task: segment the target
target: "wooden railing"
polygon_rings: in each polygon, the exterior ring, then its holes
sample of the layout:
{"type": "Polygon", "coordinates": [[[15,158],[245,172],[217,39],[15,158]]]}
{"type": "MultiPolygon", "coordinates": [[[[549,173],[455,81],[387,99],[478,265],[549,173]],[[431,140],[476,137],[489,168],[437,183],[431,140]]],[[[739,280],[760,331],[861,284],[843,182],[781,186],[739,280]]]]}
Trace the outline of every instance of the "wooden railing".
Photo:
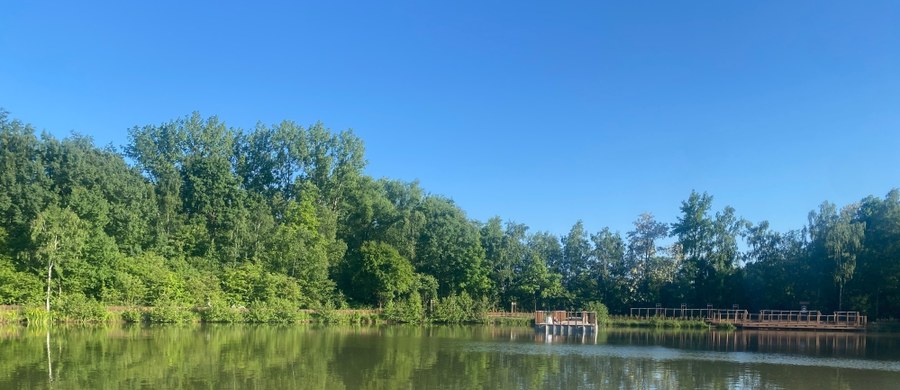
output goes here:
{"type": "Polygon", "coordinates": [[[737,324],[746,323],[764,323],[808,324],[812,325],[821,324],[854,327],[864,327],[867,323],[867,317],[855,311],[839,311],[826,316],[819,311],[795,310],[762,310],[758,313],[751,313],[747,310],[733,309],[711,309],[665,308],[657,307],[655,308],[634,308],[630,310],[631,317],[646,319],[653,318],[694,319],[701,319],[716,323],[724,322],[737,324]]]}
{"type": "Polygon", "coordinates": [[[681,308],[670,308],[657,307],[653,308],[630,308],[630,316],[632,317],[645,319],[657,317],[685,319],[707,319],[712,311],[717,311],[714,309],[703,309],[681,308]]]}

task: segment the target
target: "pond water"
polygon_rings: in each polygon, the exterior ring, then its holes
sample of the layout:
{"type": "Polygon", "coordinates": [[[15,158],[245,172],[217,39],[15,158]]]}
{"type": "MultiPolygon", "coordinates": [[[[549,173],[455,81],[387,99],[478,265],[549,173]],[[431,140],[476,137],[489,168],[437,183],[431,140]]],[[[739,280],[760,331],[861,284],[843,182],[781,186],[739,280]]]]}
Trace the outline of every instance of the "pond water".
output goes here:
{"type": "Polygon", "coordinates": [[[162,326],[0,328],[0,389],[175,388],[239,389],[394,389],[489,388],[496,389],[589,388],[721,388],[856,389],[898,388],[900,384],[900,336],[895,334],[750,331],[721,332],[699,331],[610,330],[587,336],[546,336],[524,327],[457,326],[327,326],[170,325],[162,326]]]}

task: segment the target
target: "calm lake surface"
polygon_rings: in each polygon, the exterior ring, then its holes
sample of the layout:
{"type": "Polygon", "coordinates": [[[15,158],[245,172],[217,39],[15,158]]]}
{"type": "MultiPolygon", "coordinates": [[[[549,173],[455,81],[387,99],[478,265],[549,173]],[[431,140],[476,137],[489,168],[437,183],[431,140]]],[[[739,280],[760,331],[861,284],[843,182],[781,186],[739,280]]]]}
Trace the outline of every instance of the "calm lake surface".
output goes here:
{"type": "Polygon", "coordinates": [[[685,388],[900,389],[900,335],[867,333],[654,331],[650,330],[609,330],[595,336],[545,336],[523,327],[455,326],[336,326],[168,325],[162,326],[68,327],[37,328],[0,326],[0,389],[202,388],[207,389],[392,389],[489,388],[494,389],[569,388],[685,388]]]}

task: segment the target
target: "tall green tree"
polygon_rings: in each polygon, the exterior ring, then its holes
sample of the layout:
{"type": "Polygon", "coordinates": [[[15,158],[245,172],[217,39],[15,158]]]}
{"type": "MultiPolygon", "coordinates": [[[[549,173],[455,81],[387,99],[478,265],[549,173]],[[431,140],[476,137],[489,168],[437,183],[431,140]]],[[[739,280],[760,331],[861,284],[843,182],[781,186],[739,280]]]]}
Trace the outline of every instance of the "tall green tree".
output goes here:
{"type": "Polygon", "coordinates": [[[859,206],[853,205],[844,208],[841,212],[840,218],[828,232],[825,239],[828,256],[834,262],[833,279],[839,290],[838,301],[838,310],[843,310],[843,303],[844,285],[853,278],[856,268],[857,255],[861,251],[865,228],[865,223],[852,221],[859,206]]]}
{"type": "Polygon", "coordinates": [[[149,125],[141,127],[134,127],[129,130],[129,143],[125,148],[125,155],[134,161],[137,167],[149,180],[153,186],[157,209],[152,220],[155,227],[155,245],[165,253],[175,255],[179,249],[173,240],[184,222],[182,194],[183,180],[181,171],[186,151],[186,141],[187,135],[184,129],[185,118],[157,125],[149,125]]]}
{"type": "Polygon", "coordinates": [[[420,207],[426,221],[416,248],[416,267],[418,272],[422,272],[435,276],[440,283],[440,294],[445,295],[464,292],[476,297],[484,296],[491,287],[488,270],[484,261],[484,250],[481,245],[480,234],[477,225],[468,219],[462,211],[450,200],[434,196],[428,196],[420,207]]]}
{"type": "Polygon", "coordinates": [[[239,187],[239,181],[232,169],[231,160],[236,132],[214,116],[204,120],[196,112],[184,122],[186,152],[181,171],[183,182],[182,195],[184,210],[189,220],[204,225],[209,241],[204,247],[209,253],[196,253],[196,255],[215,257],[226,263],[234,264],[241,259],[235,257],[237,250],[244,242],[242,235],[236,233],[236,228],[245,216],[243,212],[244,194],[239,187]]]}
{"type": "Polygon", "coordinates": [[[0,304],[5,305],[18,304],[40,296],[41,290],[41,286],[40,279],[31,274],[17,270],[9,254],[6,230],[0,227],[0,304]]]}
{"type": "MultiPolygon", "coordinates": [[[[498,216],[490,218],[482,227],[480,233],[481,245],[485,253],[485,264],[490,270],[490,275],[495,287],[495,295],[500,295],[505,295],[509,287],[510,280],[512,276],[512,260],[510,255],[507,251],[502,224],[502,219],[498,216]]],[[[498,300],[499,296],[493,297],[498,300]]]]}
{"type": "Polygon", "coordinates": [[[528,226],[507,220],[504,226],[499,217],[493,217],[481,229],[482,244],[486,254],[486,264],[491,271],[490,275],[494,288],[493,299],[499,303],[501,307],[508,307],[516,298],[515,280],[517,272],[521,271],[526,263],[528,254],[527,239],[528,226]]]}
{"type": "Polygon", "coordinates": [[[744,280],[747,300],[746,305],[754,309],[764,309],[768,307],[789,308],[797,301],[796,293],[797,269],[804,253],[803,243],[797,242],[798,232],[782,234],[771,230],[770,226],[768,221],[763,221],[747,228],[746,239],[748,247],[742,258],[745,263],[744,271],[744,280]]]}
{"type": "Polygon", "coordinates": [[[54,205],[52,205],[37,216],[32,227],[32,240],[35,246],[35,257],[40,260],[43,267],[46,271],[46,309],[49,313],[51,304],[52,279],[54,268],[62,265],[66,262],[78,260],[81,256],[87,238],[85,226],[75,213],[67,209],[61,209],[54,205]]]}
{"type": "Polygon", "coordinates": [[[627,300],[625,283],[627,279],[628,269],[625,257],[626,247],[624,240],[618,232],[613,232],[608,228],[604,228],[600,232],[591,235],[591,241],[593,245],[592,254],[594,265],[591,274],[597,285],[597,296],[588,298],[597,299],[616,311],[624,311],[626,308],[624,304],[627,300]]]}
{"type": "MultiPolygon", "coordinates": [[[[528,237],[528,251],[520,282],[524,291],[531,291],[535,307],[539,302],[548,305],[553,305],[557,307],[572,307],[574,298],[570,292],[566,290],[562,283],[562,275],[555,271],[554,264],[561,264],[564,256],[562,245],[558,237],[545,231],[533,234],[528,237]]],[[[553,306],[545,306],[546,309],[553,306]]]]}
{"type": "Polygon", "coordinates": [[[583,221],[579,220],[573,225],[568,234],[562,238],[564,259],[560,272],[563,276],[565,287],[574,294],[576,306],[583,307],[584,303],[597,300],[597,292],[598,288],[597,279],[593,273],[596,266],[596,260],[592,255],[592,248],[588,234],[584,227],[583,221]]]}
{"type": "Polygon", "coordinates": [[[672,226],[671,232],[676,238],[684,257],[681,263],[677,277],[677,283],[678,299],[682,302],[688,302],[694,305],[701,305],[710,302],[708,296],[710,279],[715,277],[715,269],[710,258],[713,251],[714,224],[708,214],[712,203],[712,197],[705,193],[700,194],[693,190],[688,199],[680,205],[681,214],[672,226]]]}
{"type": "Polygon", "coordinates": [[[677,296],[681,301],[698,305],[710,303],[720,307],[734,301],[739,294],[734,288],[741,284],[734,279],[739,259],[737,240],[747,222],[737,217],[734,209],[728,206],[713,217],[709,215],[713,198],[706,193],[700,194],[693,190],[688,199],[683,201],[680,209],[682,213],[672,227],[672,235],[677,238],[676,246],[681,249],[683,256],[676,281],[677,296]]]}
{"type": "Polygon", "coordinates": [[[737,240],[744,232],[748,223],[744,220],[737,217],[734,209],[727,205],[722,212],[717,212],[713,221],[712,250],[709,257],[709,261],[712,269],[712,275],[707,283],[708,287],[706,293],[710,300],[721,305],[729,302],[736,303],[741,294],[737,289],[741,284],[737,277],[738,264],[740,257],[737,240]]]}
{"type": "Polygon", "coordinates": [[[384,304],[404,294],[411,292],[415,287],[416,278],[412,264],[406,259],[402,257],[396,249],[387,244],[380,242],[366,241],[362,246],[360,250],[362,258],[362,267],[356,277],[357,285],[371,297],[378,297],[378,304],[384,304]]]}
{"type": "Polygon", "coordinates": [[[31,233],[32,223],[36,216],[49,205],[58,201],[58,194],[52,191],[52,183],[47,175],[43,157],[44,144],[35,135],[32,127],[17,120],[10,120],[6,111],[0,109],[0,228],[4,229],[7,235],[5,248],[14,260],[14,254],[31,250],[31,233]]]}
{"type": "Polygon", "coordinates": [[[839,219],[836,205],[827,201],[820,204],[818,210],[810,211],[808,215],[808,224],[806,228],[808,239],[806,258],[801,264],[800,274],[805,276],[801,288],[803,301],[808,301],[815,307],[826,310],[837,308],[834,299],[838,295],[834,288],[836,285],[834,281],[833,267],[834,263],[829,257],[827,238],[829,233],[837,223],[839,219]]]}
{"type": "Polygon", "coordinates": [[[900,315],[900,190],[894,188],[882,199],[872,196],[866,198],[861,202],[856,220],[865,225],[862,249],[857,258],[856,276],[850,282],[856,285],[856,295],[853,299],[853,303],[860,306],[875,318],[900,315]]]}
{"type": "Polygon", "coordinates": [[[634,229],[627,233],[628,243],[626,256],[628,261],[629,272],[627,282],[628,302],[659,303],[660,292],[664,284],[672,280],[675,265],[673,259],[662,256],[664,248],[658,245],[658,241],[668,236],[668,225],[658,222],[651,213],[642,213],[634,223],[634,229]]]}
{"type": "Polygon", "coordinates": [[[539,308],[545,309],[552,308],[558,308],[560,303],[566,303],[570,301],[569,296],[562,284],[562,278],[560,274],[553,272],[546,259],[551,256],[562,256],[558,240],[551,234],[545,232],[529,235],[524,260],[517,269],[514,281],[516,297],[521,307],[532,307],[535,311],[539,308]]]}
{"type": "Polygon", "coordinates": [[[329,240],[321,234],[320,223],[313,200],[305,197],[298,202],[291,201],[288,206],[286,214],[282,222],[274,231],[272,236],[268,241],[262,254],[262,260],[270,270],[286,275],[297,280],[305,300],[304,305],[312,305],[329,299],[333,288],[333,282],[328,278],[329,262],[329,240]]]}

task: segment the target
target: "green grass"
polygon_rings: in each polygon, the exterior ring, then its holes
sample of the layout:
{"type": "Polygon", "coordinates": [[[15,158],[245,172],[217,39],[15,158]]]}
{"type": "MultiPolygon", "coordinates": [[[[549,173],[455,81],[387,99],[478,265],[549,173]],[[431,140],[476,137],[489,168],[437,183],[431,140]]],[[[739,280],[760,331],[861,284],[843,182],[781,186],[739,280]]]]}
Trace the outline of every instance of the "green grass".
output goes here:
{"type": "Polygon", "coordinates": [[[692,319],[674,319],[657,317],[646,319],[642,319],[625,316],[615,316],[610,318],[610,327],[617,328],[652,328],[675,329],[705,329],[710,326],[703,321],[692,319]]]}
{"type": "Polygon", "coordinates": [[[716,325],[716,329],[721,330],[732,331],[737,329],[735,325],[730,323],[726,323],[724,322],[716,325]]]}
{"type": "Polygon", "coordinates": [[[499,316],[495,317],[488,317],[486,324],[498,325],[519,326],[530,326],[533,322],[533,318],[529,317],[502,317],[499,316]]]}
{"type": "Polygon", "coordinates": [[[24,319],[19,310],[0,310],[0,324],[16,324],[21,323],[24,319]]]}
{"type": "Polygon", "coordinates": [[[51,319],[50,313],[46,311],[44,307],[31,306],[29,307],[23,307],[22,309],[21,316],[25,318],[25,322],[30,326],[45,326],[49,324],[51,319]]]}

